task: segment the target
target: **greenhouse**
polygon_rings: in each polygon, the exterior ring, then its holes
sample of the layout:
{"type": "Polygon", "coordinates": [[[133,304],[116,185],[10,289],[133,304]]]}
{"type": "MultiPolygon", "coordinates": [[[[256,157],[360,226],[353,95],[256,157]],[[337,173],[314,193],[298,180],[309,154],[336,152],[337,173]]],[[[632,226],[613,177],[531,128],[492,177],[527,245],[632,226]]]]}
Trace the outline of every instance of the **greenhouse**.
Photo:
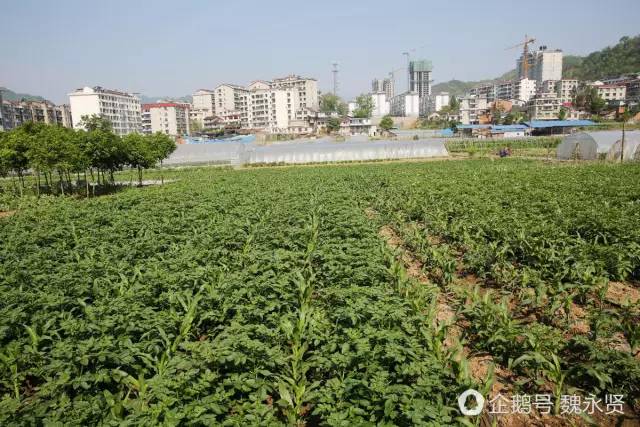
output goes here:
{"type": "Polygon", "coordinates": [[[267,164],[280,163],[289,164],[356,161],[403,159],[412,158],[446,157],[448,153],[442,141],[437,139],[426,139],[413,141],[356,141],[338,142],[327,140],[288,141],[262,146],[255,143],[240,143],[234,142],[210,144],[191,144],[179,145],[174,153],[165,161],[165,165],[214,164],[228,164],[232,165],[251,164],[267,164]]]}
{"type": "MultiPolygon", "coordinates": [[[[580,160],[594,160],[602,157],[609,158],[614,158],[615,156],[611,154],[616,144],[620,144],[622,137],[622,132],[618,130],[611,131],[585,132],[576,133],[564,137],[561,143],[557,148],[557,158],[561,160],[567,160],[571,159],[580,160]]],[[[627,132],[625,142],[632,139],[635,132],[627,132]]]]}
{"type": "Polygon", "coordinates": [[[175,151],[163,163],[167,165],[213,164],[230,164],[238,162],[240,153],[243,146],[247,143],[239,142],[220,142],[209,144],[184,144],[178,145],[175,151]]]}
{"type": "Polygon", "coordinates": [[[382,160],[416,158],[440,157],[449,156],[443,142],[436,140],[400,141],[348,142],[350,143],[323,142],[257,147],[247,146],[242,158],[244,164],[266,164],[279,163],[292,164],[382,160]]]}
{"type": "Polygon", "coordinates": [[[624,161],[640,161],[640,131],[625,132],[624,145],[621,138],[613,146],[608,155],[608,158],[616,160],[624,159],[624,161]],[[621,156],[622,152],[624,156],[621,156]]]}

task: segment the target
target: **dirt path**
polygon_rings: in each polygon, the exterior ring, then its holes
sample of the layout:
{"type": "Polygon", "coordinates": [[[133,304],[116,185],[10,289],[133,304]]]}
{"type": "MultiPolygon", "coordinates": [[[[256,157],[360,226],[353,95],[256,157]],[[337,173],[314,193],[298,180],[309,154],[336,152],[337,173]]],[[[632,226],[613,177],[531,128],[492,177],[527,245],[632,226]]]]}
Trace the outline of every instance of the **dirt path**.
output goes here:
{"type": "Polygon", "coordinates": [[[11,210],[13,211],[0,211],[0,219],[5,218],[7,218],[13,215],[18,211],[15,210],[11,210]]]}

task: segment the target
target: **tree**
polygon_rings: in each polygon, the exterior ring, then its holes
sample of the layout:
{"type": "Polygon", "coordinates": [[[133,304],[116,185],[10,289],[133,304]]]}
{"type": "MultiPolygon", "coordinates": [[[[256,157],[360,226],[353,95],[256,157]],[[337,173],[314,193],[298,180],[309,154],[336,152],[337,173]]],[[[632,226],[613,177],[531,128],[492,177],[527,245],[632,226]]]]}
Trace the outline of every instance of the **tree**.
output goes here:
{"type": "Polygon", "coordinates": [[[491,108],[492,125],[493,124],[497,125],[501,124],[502,120],[502,116],[504,112],[505,111],[504,106],[497,102],[494,102],[491,108]]]}
{"type": "Polygon", "coordinates": [[[203,127],[200,121],[198,120],[190,120],[190,129],[191,133],[198,133],[202,131],[203,129],[203,127]]]}
{"type": "Polygon", "coordinates": [[[88,132],[97,130],[108,131],[113,132],[113,127],[111,121],[101,116],[95,114],[90,116],[87,115],[81,116],[80,126],[88,132]]]}
{"type": "Polygon", "coordinates": [[[561,107],[558,114],[558,119],[561,120],[565,120],[567,115],[567,109],[563,107],[561,107]]]}
{"type": "Polygon", "coordinates": [[[385,131],[389,131],[394,125],[393,119],[390,116],[386,115],[381,120],[379,124],[379,127],[385,131]]]}
{"type": "Polygon", "coordinates": [[[127,162],[130,167],[138,170],[138,176],[139,186],[142,186],[142,181],[143,177],[142,170],[145,168],[149,168],[155,166],[155,156],[147,137],[137,133],[132,133],[123,137],[122,140],[127,152],[127,162]]]}
{"type": "Polygon", "coordinates": [[[369,94],[361,94],[356,98],[356,102],[357,106],[353,113],[354,117],[359,118],[370,118],[372,114],[374,108],[374,104],[373,99],[369,94]]]}
{"type": "Polygon", "coordinates": [[[142,186],[143,176],[143,169],[147,169],[155,167],[159,162],[161,163],[166,158],[176,149],[175,141],[170,137],[157,131],[155,134],[147,135],[143,135],[135,133],[129,134],[122,138],[123,143],[126,149],[127,157],[127,164],[131,167],[137,169],[139,185],[142,186]]]}
{"type": "Polygon", "coordinates": [[[449,112],[454,113],[460,112],[459,111],[460,107],[460,103],[456,96],[451,96],[450,98],[448,108],[449,106],[449,112]]]}
{"type": "Polygon", "coordinates": [[[574,89],[572,93],[573,105],[582,110],[586,110],[594,114],[599,114],[606,108],[606,101],[599,96],[598,91],[596,87],[583,84],[579,87],[574,89]]]}
{"type": "Polygon", "coordinates": [[[333,117],[332,117],[327,120],[327,124],[326,126],[329,133],[332,133],[337,131],[340,129],[340,125],[341,123],[340,119],[333,117]]]}
{"type": "Polygon", "coordinates": [[[325,93],[320,96],[319,102],[319,106],[320,112],[327,114],[337,113],[341,116],[347,115],[348,109],[347,104],[342,101],[340,97],[329,93],[325,93]]]}
{"type": "Polygon", "coordinates": [[[599,96],[596,90],[595,96],[594,96],[590,99],[589,108],[590,112],[594,114],[599,114],[604,110],[607,105],[606,101],[599,96]]]}

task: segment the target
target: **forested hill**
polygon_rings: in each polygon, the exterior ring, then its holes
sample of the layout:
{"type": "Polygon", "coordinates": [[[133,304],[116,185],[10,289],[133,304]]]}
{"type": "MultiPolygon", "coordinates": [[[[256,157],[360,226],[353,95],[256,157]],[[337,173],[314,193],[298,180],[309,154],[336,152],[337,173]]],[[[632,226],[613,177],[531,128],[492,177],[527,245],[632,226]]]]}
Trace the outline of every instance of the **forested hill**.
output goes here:
{"type": "Polygon", "coordinates": [[[577,57],[576,64],[565,66],[564,77],[588,80],[595,80],[627,73],[640,72],[640,35],[633,37],[624,37],[614,46],[605,48],[599,51],[594,52],[584,57],[577,57]]]}
{"type": "MultiPolygon", "coordinates": [[[[565,55],[563,61],[563,78],[575,78],[583,80],[595,80],[627,73],[640,72],[640,35],[633,37],[624,37],[615,45],[591,53],[585,57],[570,55],[565,55]]],[[[473,87],[494,82],[516,78],[516,73],[514,69],[497,78],[479,81],[472,81],[468,82],[457,80],[452,80],[434,85],[432,89],[434,94],[445,91],[455,95],[461,95],[473,87]]]]}
{"type": "Polygon", "coordinates": [[[17,93],[9,89],[4,87],[0,87],[0,91],[2,95],[2,99],[4,100],[17,101],[21,100],[38,101],[42,101],[45,99],[41,97],[23,93],[17,93]]]}

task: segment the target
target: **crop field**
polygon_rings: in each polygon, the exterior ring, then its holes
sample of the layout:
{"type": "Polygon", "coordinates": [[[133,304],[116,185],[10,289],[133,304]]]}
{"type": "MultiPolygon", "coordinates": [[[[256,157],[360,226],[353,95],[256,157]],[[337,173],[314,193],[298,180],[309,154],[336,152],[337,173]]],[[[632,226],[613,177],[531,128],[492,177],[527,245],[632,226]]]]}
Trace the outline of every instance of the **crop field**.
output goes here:
{"type": "Polygon", "coordinates": [[[637,423],[640,405],[640,167],[632,164],[551,164],[519,159],[475,160],[268,168],[236,170],[208,168],[163,171],[164,185],[128,189],[101,197],[28,197],[5,204],[13,209],[0,218],[0,425],[335,425],[572,425],[637,423]],[[548,415],[538,407],[525,414],[463,416],[458,406],[458,395],[472,387],[487,398],[545,394],[552,396],[548,415]],[[611,395],[622,396],[621,413],[566,411],[566,395],[605,400],[611,395]]]}

